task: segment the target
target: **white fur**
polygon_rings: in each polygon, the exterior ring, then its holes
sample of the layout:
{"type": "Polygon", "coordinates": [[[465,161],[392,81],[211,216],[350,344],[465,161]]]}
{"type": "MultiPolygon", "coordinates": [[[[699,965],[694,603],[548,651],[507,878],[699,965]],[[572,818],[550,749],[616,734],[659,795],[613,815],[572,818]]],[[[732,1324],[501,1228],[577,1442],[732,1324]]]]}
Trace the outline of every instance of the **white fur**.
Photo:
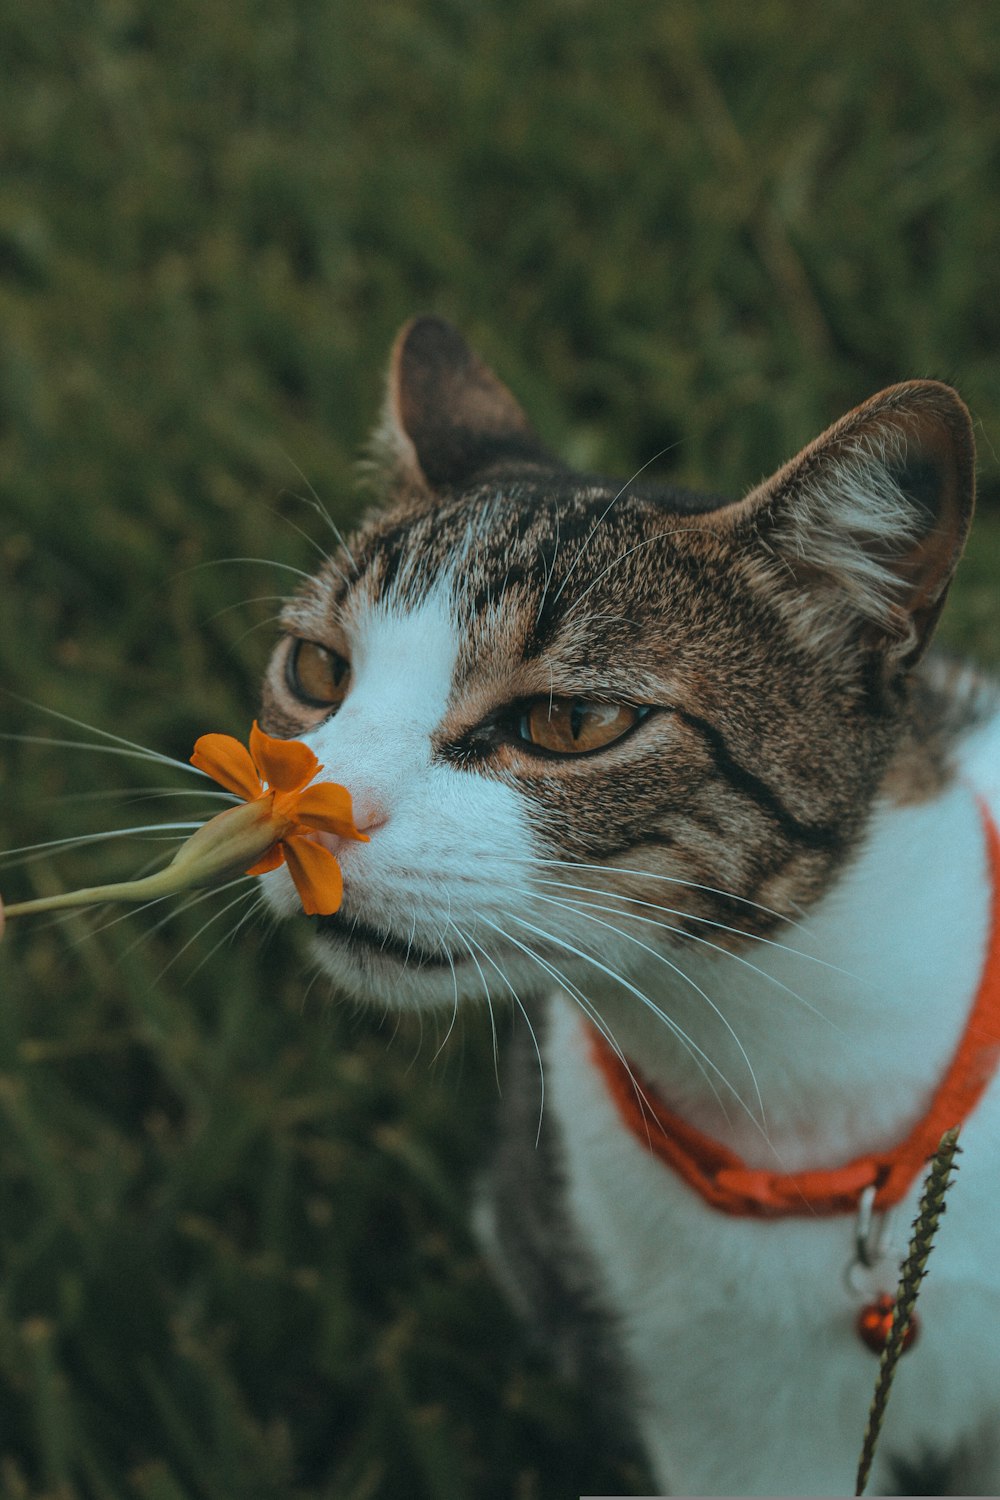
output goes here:
{"type": "MultiPolygon", "coordinates": [[[[789,621],[814,642],[825,640],[835,646],[852,632],[858,615],[891,632],[913,631],[909,616],[897,608],[906,588],[891,559],[902,560],[929,519],[899,487],[890,467],[905,456],[905,448],[897,431],[880,427],[873,435],[854,441],[821,468],[820,473],[797,485],[793,503],[781,508],[768,544],[793,563],[802,562],[827,577],[827,588],[817,588],[815,582],[797,600],[789,621]]],[[[908,634],[899,647],[913,644],[908,634]]]]}
{"type": "MultiPolygon", "coordinates": [[[[661,1485],[685,1494],[850,1494],[878,1366],[852,1330],[859,1299],[844,1283],[855,1227],[847,1217],[760,1222],[715,1213],[625,1131],[584,1049],[578,1010],[557,998],[547,1060],[549,1102],[565,1132],[573,1213],[594,1255],[637,1379],[640,1428],[661,1485]]],[[[824,1021],[733,965],[724,994],[716,990],[752,1058],[768,1115],[768,1140],[737,1110],[728,1124],[702,1078],[636,1011],[607,996],[606,1013],[625,1051],[676,1100],[676,1079],[683,1078],[687,1112],[758,1164],[825,1167],[904,1136],[949,1061],[977,986],[987,935],[989,897],[982,827],[973,792],[962,784],[928,807],[880,812],[857,864],[793,939],[840,969],[867,976],[864,984],[776,950],[754,952],[754,962],[816,1003],[824,1021]]],[[[997,1253],[997,1192],[1000,1187],[1000,1090],[995,1084],[963,1131],[961,1168],[920,1301],[922,1336],[898,1372],[872,1481],[873,1492],[890,1483],[889,1455],[916,1461],[928,1449],[951,1455],[962,1438],[995,1424],[1000,1383],[1000,1258],[997,1253]]],[[[920,1186],[895,1213],[889,1261],[869,1278],[868,1291],[893,1290],[920,1186]]],[[[971,751],[969,769],[988,768],[995,816],[999,816],[1000,719],[971,751]]]]}
{"type": "MultiPolygon", "coordinates": [[[[568,984],[552,992],[545,1098],[567,1144],[570,1205],[622,1334],[639,1401],[637,1419],[661,1485],[688,1494],[849,1494],[878,1364],[852,1330],[860,1296],[845,1285],[854,1225],[847,1217],[752,1222],[715,1213],[625,1131],[584,1049],[579,998],[595,1006],[624,1051],[685,1115],[760,1166],[825,1167],[904,1136],[950,1058],[980,976],[989,898],[975,788],[988,793],[1000,818],[1000,719],[966,746],[966,780],[926,806],[878,811],[865,847],[843,879],[807,920],[733,958],[693,942],[666,947],[659,931],[622,916],[562,906],[572,892],[531,880],[530,853],[545,855],[520,795],[504,782],[436,759],[432,740],[451,702],[459,633],[449,586],[443,582],[416,607],[376,605],[354,623],[351,690],[339,713],[306,735],[330,776],[348,785],[371,843],[341,845],[346,915],[430,949],[445,943],[455,955],[455,968],[404,968],[394,956],[318,944],[328,971],[357,994],[402,1004],[445,1003],[538,989],[542,970],[523,948],[541,949],[568,984]],[[645,996],[684,1030],[687,1045],[641,999],[645,996]]],[[[1000,1267],[996,1229],[1000,1180],[1000,1092],[995,1086],[964,1130],[962,1168],[921,1298],[922,1338],[898,1374],[872,1486],[887,1485],[890,1453],[918,1459],[926,1444],[946,1451],[993,1416],[1000,1379],[1000,1267]]],[[[894,1215],[888,1261],[869,1278],[868,1293],[893,1288],[918,1188],[894,1215]]],[[[297,905],[285,871],[266,877],[269,896],[280,911],[297,905]]],[[[565,881],[600,886],[582,870],[565,881]]]]}
{"type": "MultiPolygon", "coordinates": [[[[496,944],[490,922],[503,917],[506,881],[515,881],[530,838],[519,797],[506,785],[434,760],[431,736],[441,722],[451,693],[458,638],[449,588],[444,582],[413,609],[398,603],[370,608],[356,621],[351,645],[352,685],[338,713],[301,737],[314,749],[324,768],[321,777],[336,780],[350,789],[357,827],[369,830],[369,843],[343,841],[335,847],[345,880],[344,919],[360,921],[432,952],[444,946],[455,952],[454,969],[402,968],[397,959],[370,952],[356,954],[318,939],[316,954],[341,986],[364,996],[402,1004],[485,996],[492,976],[494,992],[501,996],[505,988],[476,945],[496,944]]],[[[269,900],[282,915],[296,910],[299,901],[284,867],[264,879],[269,900]]]]}

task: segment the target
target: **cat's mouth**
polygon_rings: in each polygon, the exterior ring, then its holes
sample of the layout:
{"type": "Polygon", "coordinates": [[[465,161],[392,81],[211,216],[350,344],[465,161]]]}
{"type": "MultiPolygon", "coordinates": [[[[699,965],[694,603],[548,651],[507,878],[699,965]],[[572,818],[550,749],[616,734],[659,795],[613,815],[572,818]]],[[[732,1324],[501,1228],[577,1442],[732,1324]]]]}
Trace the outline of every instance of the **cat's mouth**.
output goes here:
{"type": "Polygon", "coordinates": [[[402,966],[410,968],[452,968],[463,961],[462,957],[451,954],[444,946],[433,949],[424,947],[414,939],[402,938],[372,926],[342,910],[335,914],[316,918],[316,930],[324,940],[340,946],[365,949],[373,954],[396,959],[402,966]]]}

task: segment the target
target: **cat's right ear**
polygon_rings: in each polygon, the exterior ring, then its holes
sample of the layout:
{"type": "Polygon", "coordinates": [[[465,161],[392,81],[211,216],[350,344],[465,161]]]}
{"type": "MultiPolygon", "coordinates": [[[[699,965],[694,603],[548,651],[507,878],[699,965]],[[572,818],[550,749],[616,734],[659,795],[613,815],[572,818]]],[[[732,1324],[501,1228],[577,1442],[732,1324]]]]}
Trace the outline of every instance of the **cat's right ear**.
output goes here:
{"type": "Polygon", "coordinates": [[[974,442],[969,412],[953,389],[934,381],[914,381],[888,388],[848,414],[730,511],[732,519],[751,528],[773,574],[776,596],[790,597],[795,624],[809,639],[859,644],[882,651],[890,668],[908,667],[917,660],[929,642],[968,533],[974,502],[974,442]]]}
{"type": "Polygon", "coordinates": [[[433,491],[461,490],[492,470],[530,467],[561,468],[544,448],[514,396],[474,352],[451,324],[437,317],[422,316],[406,324],[397,337],[391,356],[383,417],[374,441],[377,461],[397,479],[433,491]]]}

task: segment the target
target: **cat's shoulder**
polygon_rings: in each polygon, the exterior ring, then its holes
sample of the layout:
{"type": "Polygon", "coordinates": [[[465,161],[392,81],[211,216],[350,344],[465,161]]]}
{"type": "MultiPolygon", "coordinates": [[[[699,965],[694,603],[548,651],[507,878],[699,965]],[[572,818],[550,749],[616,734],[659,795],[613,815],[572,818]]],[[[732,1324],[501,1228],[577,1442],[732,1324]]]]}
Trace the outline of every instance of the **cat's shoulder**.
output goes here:
{"type": "Polygon", "coordinates": [[[1000,681],[973,664],[939,651],[933,651],[921,666],[914,699],[917,713],[925,719],[929,732],[935,733],[949,746],[953,763],[960,777],[988,802],[996,814],[1000,815],[1000,681]]]}

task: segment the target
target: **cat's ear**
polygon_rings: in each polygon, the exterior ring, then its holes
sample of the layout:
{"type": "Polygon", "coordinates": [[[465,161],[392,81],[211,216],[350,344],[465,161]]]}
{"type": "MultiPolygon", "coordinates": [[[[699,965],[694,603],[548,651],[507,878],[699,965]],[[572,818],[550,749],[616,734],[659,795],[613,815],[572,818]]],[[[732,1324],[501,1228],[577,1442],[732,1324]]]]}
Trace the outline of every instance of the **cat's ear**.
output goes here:
{"type": "Polygon", "coordinates": [[[462,489],[490,470],[513,467],[562,467],[548,455],[515,398],[446,320],[424,315],[405,325],[397,338],[391,356],[383,418],[374,440],[377,457],[397,477],[433,490],[462,489]]]}
{"type": "Polygon", "coordinates": [[[974,442],[969,412],[954,390],[938,382],[922,381],[892,386],[849,413],[733,509],[753,530],[796,591],[799,623],[806,633],[851,638],[884,651],[892,666],[906,667],[917,660],[930,639],[969,530],[974,500],[974,442]]]}

